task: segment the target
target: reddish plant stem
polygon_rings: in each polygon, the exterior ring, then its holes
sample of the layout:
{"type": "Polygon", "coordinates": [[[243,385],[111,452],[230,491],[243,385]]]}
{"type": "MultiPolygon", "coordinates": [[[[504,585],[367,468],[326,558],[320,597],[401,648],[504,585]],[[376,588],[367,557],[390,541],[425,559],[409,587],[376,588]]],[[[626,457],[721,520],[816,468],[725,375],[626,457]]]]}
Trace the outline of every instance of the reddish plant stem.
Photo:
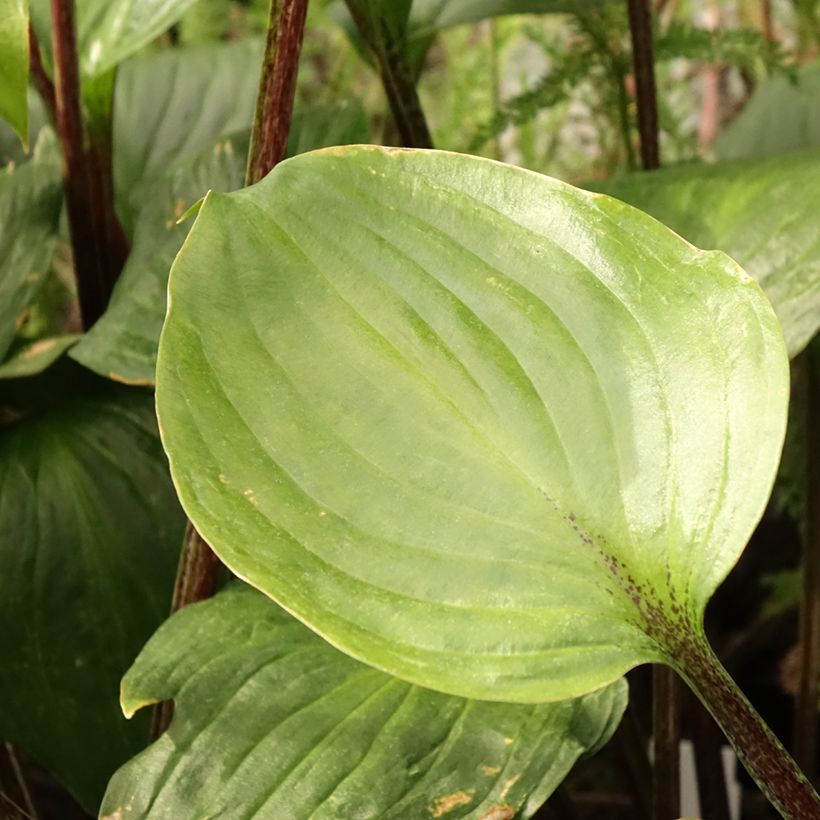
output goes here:
{"type": "Polygon", "coordinates": [[[690,717],[692,740],[695,747],[695,759],[700,807],[702,816],[714,820],[731,820],[726,782],[721,751],[723,738],[719,729],[710,715],[691,694],[687,701],[687,705],[692,707],[687,710],[690,717]]]}
{"type": "Polygon", "coordinates": [[[52,122],[56,123],[57,118],[56,111],[56,96],[54,84],[46,72],[43,66],[39,41],[31,24],[29,24],[29,31],[30,69],[32,78],[52,122]]]}
{"type": "Polygon", "coordinates": [[[260,180],[285,157],[295,92],[299,57],[303,38],[307,6],[307,0],[271,0],[267,35],[246,175],[246,184],[250,185],[260,180]]]}
{"type": "Polygon", "coordinates": [[[645,170],[651,170],[660,167],[656,85],[655,80],[652,35],[651,13],[648,0],[628,0],[629,20],[632,42],[638,120],[642,165],[645,170]]]}
{"type": "Polygon", "coordinates": [[[803,557],[803,591],[799,614],[799,632],[800,664],[797,695],[795,704],[793,753],[797,762],[811,779],[816,775],[817,757],[817,729],[818,677],[820,673],[820,359],[817,349],[810,349],[801,356],[804,377],[807,448],[807,501],[805,535],[803,557]]]}
{"type": "Polygon", "coordinates": [[[681,695],[680,684],[674,671],[666,666],[655,665],[653,669],[652,684],[653,734],[652,801],[652,820],[672,820],[680,816],[680,789],[679,750],[681,730],[681,695]]]}
{"type": "Polygon", "coordinates": [[[681,674],[719,724],[743,765],[775,808],[788,820],[816,820],[820,815],[820,799],[803,773],[779,741],[738,688],[705,641],[690,640],[680,647],[675,657],[681,674]]]}
{"type": "Polygon", "coordinates": [[[84,328],[90,327],[103,313],[128,252],[128,246],[114,210],[110,151],[101,147],[106,141],[110,144],[110,121],[93,123],[91,144],[87,145],[82,113],[81,96],[76,37],[75,0],[51,0],[55,75],[55,98],[56,122],[61,144],[67,208],[81,316],[84,328]]]}
{"type": "Polygon", "coordinates": [[[616,759],[629,784],[633,805],[633,816],[642,820],[649,820],[652,816],[652,801],[647,785],[652,779],[652,766],[648,757],[646,741],[640,727],[633,702],[631,700],[613,738],[617,750],[616,759]]]}
{"type": "MultiPolygon", "coordinates": [[[[219,573],[221,562],[190,521],[186,526],[172,601],[171,615],[191,603],[207,599],[213,596],[217,590],[219,573]]],[[[159,702],[154,710],[152,722],[151,733],[153,739],[160,737],[167,729],[173,717],[173,700],[159,702]]]]}

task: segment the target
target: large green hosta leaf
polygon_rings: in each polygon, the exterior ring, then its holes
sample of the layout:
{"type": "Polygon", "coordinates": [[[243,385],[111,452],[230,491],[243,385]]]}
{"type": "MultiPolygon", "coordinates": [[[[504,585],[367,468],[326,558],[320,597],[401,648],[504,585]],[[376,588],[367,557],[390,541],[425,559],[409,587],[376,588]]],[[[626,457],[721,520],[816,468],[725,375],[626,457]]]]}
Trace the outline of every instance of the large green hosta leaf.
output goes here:
{"type": "Polygon", "coordinates": [[[820,232],[817,228],[815,193],[820,187],[820,151],[815,150],[767,159],[719,164],[714,166],[688,165],[645,174],[634,174],[596,187],[650,213],[699,247],[718,248],[736,259],[760,284],[773,304],[784,333],[791,357],[800,352],[820,327],[820,232]]]}
{"type": "Polygon", "coordinates": [[[555,788],[579,756],[604,744],[618,723],[627,699],[624,681],[578,700],[535,706],[468,701],[418,688],[365,666],[338,652],[258,593],[238,583],[210,601],[187,608],[162,627],[145,648],[122,683],[122,705],[128,714],[158,699],[175,698],[175,720],[166,735],[115,774],[103,801],[102,815],[123,820],[142,818],[289,818],[476,818],[529,817],[555,788]]]}
{"type": "Polygon", "coordinates": [[[45,280],[57,243],[57,228],[62,202],[62,189],[59,160],[54,149],[53,139],[51,134],[39,142],[33,159],[16,168],[0,169],[0,362],[4,358],[14,337],[21,313],[28,307],[45,280]]]}
{"type": "Polygon", "coordinates": [[[28,0],[0,0],[0,118],[7,120],[17,132],[25,145],[28,140],[28,110],[27,99],[29,54],[28,31],[28,0]]]}
{"type": "MultiPolygon", "coordinates": [[[[77,36],[81,71],[91,76],[105,73],[161,35],[175,23],[196,0],[76,0],[77,36]]],[[[49,45],[51,41],[51,25],[50,0],[31,0],[32,19],[41,40],[49,45]]]]}
{"type": "Polygon", "coordinates": [[[76,400],[3,429],[0,438],[0,624],[0,738],[11,741],[54,774],[91,810],[96,808],[110,774],[144,745],[147,727],[142,721],[132,726],[123,721],[117,706],[118,681],[143,643],[163,619],[168,607],[184,522],[169,481],[154,422],[151,395],[109,386],[104,392],[76,400]]]}
{"type": "Polygon", "coordinates": [[[415,683],[469,697],[529,701],[559,699],[591,691],[643,661],[675,661],[682,641],[698,637],[704,604],[741,552],[769,496],[785,425],[788,379],[786,351],[774,314],[756,283],[720,252],[701,252],[649,217],[621,202],[493,161],[447,153],[355,147],[314,152],[280,164],[261,184],[230,195],[210,194],[171,272],[169,313],[160,344],[157,384],[161,430],[179,495],[191,519],[229,567],[348,653],[415,683]]]}

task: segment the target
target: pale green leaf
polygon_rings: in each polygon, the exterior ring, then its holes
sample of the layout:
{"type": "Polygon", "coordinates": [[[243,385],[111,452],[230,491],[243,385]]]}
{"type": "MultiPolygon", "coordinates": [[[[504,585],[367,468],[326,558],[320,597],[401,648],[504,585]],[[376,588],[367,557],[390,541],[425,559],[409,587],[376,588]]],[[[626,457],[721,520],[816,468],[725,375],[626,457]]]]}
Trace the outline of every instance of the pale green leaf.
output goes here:
{"type": "Polygon", "coordinates": [[[813,63],[800,67],[796,82],[781,74],[774,75],[759,86],[742,111],[718,137],[714,147],[716,156],[721,159],[734,159],[779,154],[820,145],[820,63],[813,63]]]}
{"type": "Polygon", "coordinates": [[[25,147],[28,145],[28,117],[27,94],[29,66],[28,16],[28,0],[0,0],[0,117],[8,121],[18,134],[25,147]]]}
{"type": "MultiPolygon", "coordinates": [[[[197,0],[76,0],[77,36],[81,72],[87,76],[105,73],[167,31],[197,0]]],[[[42,43],[51,45],[51,23],[50,0],[31,0],[32,20],[42,43]]]]}
{"type": "Polygon", "coordinates": [[[120,820],[219,817],[225,820],[299,818],[445,818],[529,817],[562,780],[578,757],[605,743],[619,721],[627,700],[624,680],[578,700],[535,706],[468,701],[415,687],[360,664],[330,646],[257,592],[237,583],[212,600],[186,608],[165,624],[147,645],[122,683],[122,704],[129,713],[159,699],[175,699],[174,721],[165,736],[115,774],[103,801],[102,815],[120,820]]]}
{"type": "Polygon", "coordinates": [[[15,168],[0,169],[0,361],[4,358],[14,337],[21,315],[33,300],[46,278],[57,243],[57,229],[62,203],[62,185],[59,160],[54,146],[53,135],[49,132],[47,137],[39,142],[33,159],[15,168]]]}
{"type": "Polygon", "coordinates": [[[168,168],[211,148],[218,139],[250,127],[252,123],[262,55],[261,43],[255,40],[170,50],[158,53],[141,55],[122,66],[117,77],[114,123],[114,172],[118,203],[129,224],[135,211],[140,210],[141,185],[150,184],[168,168]]]}
{"type": "Polygon", "coordinates": [[[820,232],[817,228],[815,193],[820,187],[820,151],[813,150],[784,156],[706,166],[695,164],[634,175],[596,185],[597,189],[618,197],[648,212],[699,247],[718,248],[739,262],[747,272],[756,278],[772,303],[782,327],[791,357],[800,352],[820,328],[820,232]]]}
{"type": "Polygon", "coordinates": [[[145,745],[147,726],[142,720],[134,726],[123,721],[117,706],[118,682],[141,646],[167,613],[184,525],[158,441],[150,394],[112,386],[97,394],[68,401],[44,413],[34,415],[4,429],[0,445],[0,567],[0,658],[0,735],[47,769],[90,809],[95,810],[111,772],[145,745]]]}
{"type": "Polygon", "coordinates": [[[739,556],[767,500],[787,420],[788,362],[777,320],[757,284],[723,253],[698,251],[655,220],[621,202],[490,160],[439,152],[353,147],[313,152],[282,163],[260,184],[229,195],[209,194],[171,272],[169,312],[161,339],[157,373],[158,411],[175,484],[189,517],[227,565],[344,651],[411,682],[468,697],[540,702],[583,694],[615,679],[636,663],[674,660],[682,640],[698,640],[705,602],[739,556]]]}

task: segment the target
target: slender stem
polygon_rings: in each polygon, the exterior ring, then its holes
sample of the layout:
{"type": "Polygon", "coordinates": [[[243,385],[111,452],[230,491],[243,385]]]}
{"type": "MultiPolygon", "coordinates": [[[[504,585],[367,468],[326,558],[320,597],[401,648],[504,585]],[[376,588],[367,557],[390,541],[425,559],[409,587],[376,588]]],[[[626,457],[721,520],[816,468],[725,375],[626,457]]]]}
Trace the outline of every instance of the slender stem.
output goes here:
{"type": "Polygon", "coordinates": [[[699,799],[702,816],[714,820],[731,820],[726,782],[721,751],[722,737],[719,729],[710,715],[691,695],[688,705],[695,707],[688,710],[694,747],[699,799]]]}
{"type": "Polygon", "coordinates": [[[674,656],[678,670],[721,727],[740,760],[765,795],[786,820],[816,820],[820,815],[820,799],[805,776],[783,746],[735,684],[704,639],[700,640],[690,639],[678,648],[674,656]]]}
{"type": "Polygon", "coordinates": [[[56,96],[54,84],[46,72],[43,66],[39,41],[32,25],[29,25],[30,72],[35,85],[41,97],[52,122],[56,123],[57,118],[56,109],[56,96]]]}
{"type": "Polygon", "coordinates": [[[246,184],[250,185],[264,177],[279,162],[285,158],[295,92],[299,56],[303,38],[307,7],[307,0],[271,0],[267,35],[246,175],[246,184]]]}
{"type": "Polygon", "coordinates": [[[645,170],[657,169],[660,164],[656,85],[655,80],[652,35],[651,15],[649,0],[628,0],[629,19],[632,41],[639,132],[642,164],[645,170]]]}
{"type": "Polygon", "coordinates": [[[673,820],[680,815],[680,781],[679,752],[681,729],[681,697],[680,684],[674,671],[666,666],[655,665],[653,669],[652,681],[653,733],[653,747],[654,755],[652,773],[652,820],[673,820]]]}
{"type": "MultiPolygon", "coordinates": [[[[182,547],[171,607],[172,614],[191,603],[207,599],[213,596],[217,590],[220,561],[192,524],[188,521],[182,547]]],[[[152,736],[155,740],[166,731],[173,716],[173,701],[162,701],[155,707],[152,724],[152,736]]]]}
{"type": "Polygon", "coordinates": [[[57,124],[62,151],[68,220],[80,308],[84,327],[88,328],[103,314],[128,252],[128,247],[114,211],[113,188],[110,179],[110,150],[86,145],[82,116],[74,0],[51,0],[52,38],[54,49],[54,65],[57,124]]]}
{"type": "Polygon", "coordinates": [[[405,43],[401,42],[389,28],[381,16],[376,15],[367,3],[360,0],[346,0],[351,15],[378,68],[381,79],[403,147],[432,148],[433,142],[418,94],[414,75],[407,57],[405,43]]]}
{"type": "Polygon", "coordinates": [[[628,168],[634,171],[637,167],[637,163],[632,138],[632,131],[629,110],[629,97],[626,85],[626,77],[614,59],[610,60],[617,87],[618,112],[622,141],[626,155],[628,168]]]}
{"type": "Polygon", "coordinates": [[[810,778],[816,774],[817,754],[817,725],[818,679],[820,675],[820,363],[816,350],[810,349],[801,357],[804,365],[807,450],[807,502],[803,562],[803,592],[799,615],[799,643],[801,660],[794,718],[794,738],[793,751],[796,760],[810,778]]]}
{"type": "Polygon", "coordinates": [[[26,818],[26,820],[38,820],[39,816],[22,766],[13,746],[7,742],[0,742],[0,818],[26,818]]]}
{"type": "Polygon", "coordinates": [[[771,0],[760,0],[760,5],[762,29],[764,36],[770,41],[775,41],[776,37],[774,31],[773,18],[771,0]]]}

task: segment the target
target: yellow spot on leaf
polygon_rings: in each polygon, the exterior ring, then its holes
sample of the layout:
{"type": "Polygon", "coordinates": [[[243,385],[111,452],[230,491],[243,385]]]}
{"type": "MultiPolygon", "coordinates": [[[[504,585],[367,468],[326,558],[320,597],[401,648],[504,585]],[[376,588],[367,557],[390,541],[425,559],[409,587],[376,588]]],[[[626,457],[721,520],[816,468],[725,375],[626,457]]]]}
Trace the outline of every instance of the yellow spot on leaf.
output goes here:
{"type": "Polygon", "coordinates": [[[499,805],[491,808],[480,820],[512,820],[515,816],[515,810],[511,807],[507,805],[499,805]]]}
{"type": "Polygon", "coordinates": [[[496,766],[482,765],[481,769],[484,774],[488,776],[493,776],[497,774],[501,771],[501,768],[496,766]]]}
{"type": "Polygon", "coordinates": [[[503,737],[503,741],[506,745],[510,745],[514,742],[513,738],[509,737],[505,737],[504,739],[503,737]]]}
{"type": "Polygon", "coordinates": [[[504,799],[510,790],[520,778],[520,773],[505,782],[504,786],[500,794],[500,799],[504,799]]]}
{"type": "Polygon", "coordinates": [[[437,818],[441,817],[455,808],[460,805],[468,805],[472,800],[472,795],[464,791],[460,791],[455,793],[438,798],[434,803],[430,809],[432,816],[437,818]]]}
{"type": "Polygon", "coordinates": [[[22,358],[26,359],[31,358],[53,347],[56,342],[54,339],[44,339],[34,343],[21,354],[22,358]]]}
{"type": "Polygon", "coordinates": [[[320,518],[321,517],[325,517],[327,516],[327,512],[323,510],[322,509],[319,513],[320,518]]]}

